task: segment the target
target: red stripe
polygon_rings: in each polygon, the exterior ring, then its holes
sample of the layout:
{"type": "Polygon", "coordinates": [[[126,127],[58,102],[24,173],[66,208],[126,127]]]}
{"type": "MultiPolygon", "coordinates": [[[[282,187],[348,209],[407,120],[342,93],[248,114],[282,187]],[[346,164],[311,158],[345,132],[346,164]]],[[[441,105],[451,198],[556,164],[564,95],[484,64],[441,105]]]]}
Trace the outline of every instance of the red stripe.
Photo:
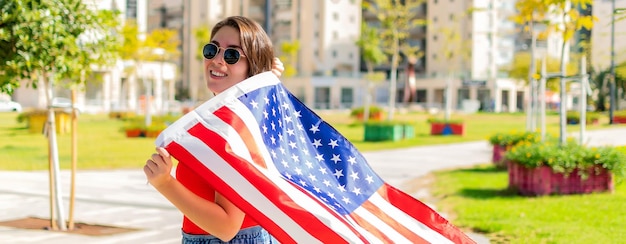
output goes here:
{"type": "Polygon", "coordinates": [[[245,123],[237,116],[233,116],[234,112],[225,106],[220,108],[213,113],[215,115],[221,119],[235,129],[243,140],[250,153],[252,160],[263,168],[267,168],[266,164],[263,158],[260,154],[258,148],[252,135],[245,123]]]}
{"type": "Polygon", "coordinates": [[[350,216],[354,219],[357,224],[377,238],[385,243],[394,243],[394,242],[375,226],[370,223],[366,220],[354,213],[351,213],[350,216]]]}
{"type": "Polygon", "coordinates": [[[436,212],[422,202],[417,200],[411,196],[385,183],[383,187],[379,190],[379,194],[390,203],[407,214],[430,228],[455,243],[476,243],[456,227],[450,223],[436,212]]]}
{"type": "MultiPolygon", "coordinates": [[[[189,129],[189,133],[202,141],[220,156],[225,162],[229,164],[251,183],[262,194],[274,204],[283,212],[311,235],[324,243],[348,243],[341,235],[336,233],[312,214],[298,205],[275,184],[261,172],[241,158],[225,151],[225,148],[229,146],[225,140],[213,131],[209,130],[200,124],[189,129]]],[[[238,195],[235,191],[228,186],[228,192],[223,192],[221,188],[216,187],[221,194],[225,196],[253,218],[281,242],[290,243],[294,241],[291,238],[285,239],[282,231],[274,235],[275,228],[279,228],[272,220],[267,218],[253,206],[246,204],[243,207],[238,205],[241,199],[230,199],[230,195],[238,195]],[[271,222],[270,227],[265,227],[267,222],[271,222]]]]}
{"type": "Polygon", "coordinates": [[[390,216],[388,215],[381,209],[379,207],[368,201],[365,201],[361,206],[366,209],[373,214],[378,217],[381,221],[390,226],[406,238],[414,243],[430,243],[407,228],[401,223],[400,223],[390,216]]]}

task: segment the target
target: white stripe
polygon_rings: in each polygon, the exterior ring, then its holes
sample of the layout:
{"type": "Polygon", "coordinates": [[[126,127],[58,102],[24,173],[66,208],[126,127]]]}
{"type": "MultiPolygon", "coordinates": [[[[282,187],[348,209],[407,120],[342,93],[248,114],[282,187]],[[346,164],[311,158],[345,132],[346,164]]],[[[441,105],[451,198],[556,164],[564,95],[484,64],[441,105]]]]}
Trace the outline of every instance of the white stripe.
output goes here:
{"type": "Polygon", "coordinates": [[[410,216],[405,213],[388,202],[383,197],[376,193],[370,197],[369,201],[380,209],[384,209],[386,214],[416,234],[428,241],[432,243],[454,243],[438,232],[431,229],[427,226],[410,216]]]}
{"type": "MultiPolygon", "coordinates": [[[[360,240],[346,224],[337,219],[336,214],[330,210],[322,206],[319,202],[314,200],[308,195],[304,193],[294,185],[288,182],[276,171],[270,171],[253,163],[250,159],[249,162],[254,166],[275,184],[300,207],[308,211],[320,221],[340,235],[345,239],[353,243],[361,242],[360,240]]],[[[246,148],[242,140],[230,125],[221,120],[216,120],[209,123],[203,123],[207,128],[216,132],[224,137],[227,133],[220,133],[220,131],[227,131],[230,136],[226,137],[228,142],[234,150],[238,147],[242,150],[246,148]]],[[[275,164],[267,152],[265,160],[266,164],[275,164]]],[[[231,182],[230,178],[218,175],[226,182],[231,182]]],[[[261,136],[257,129],[257,135],[253,135],[255,139],[261,136]]],[[[247,154],[249,159],[249,154],[246,150],[246,153],[238,152],[238,154],[247,154]]],[[[247,195],[241,194],[242,195],[247,198],[247,195]]],[[[255,199],[249,199],[251,202],[255,199]]],[[[246,108],[244,111],[248,111],[246,108]]]]}
{"type": "Polygon", "coordinates": [[[393,228],[388,225],[379,218],[374,214],[361,207],[359,207],[352,213],[357,215],[379,230],[383,234],[390,239],[395,243],[410,243],[411,241],[407,239],[393,228]]]}

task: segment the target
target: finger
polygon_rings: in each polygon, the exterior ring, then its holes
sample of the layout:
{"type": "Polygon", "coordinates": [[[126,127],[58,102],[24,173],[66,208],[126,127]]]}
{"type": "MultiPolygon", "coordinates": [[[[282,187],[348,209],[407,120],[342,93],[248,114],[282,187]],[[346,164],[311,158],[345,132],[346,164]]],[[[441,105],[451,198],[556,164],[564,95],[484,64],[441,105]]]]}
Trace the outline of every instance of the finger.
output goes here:
{"type": "Polygon", "coordinates": [[[170,154],[169,153],[165,148],[161,147],[157,147],[156,150],[161,156],[166,157],[170,157],[170,154]]]}

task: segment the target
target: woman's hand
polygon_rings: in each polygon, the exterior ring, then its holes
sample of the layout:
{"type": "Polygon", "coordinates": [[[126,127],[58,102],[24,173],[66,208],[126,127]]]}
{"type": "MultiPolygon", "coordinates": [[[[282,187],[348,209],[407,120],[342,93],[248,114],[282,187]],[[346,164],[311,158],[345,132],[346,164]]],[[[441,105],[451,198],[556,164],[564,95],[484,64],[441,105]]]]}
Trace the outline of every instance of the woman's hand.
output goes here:
{"type": "Polygon", "coordinates": [[[272,73],[274,73],[279,79],[284,71],[284,66],[282,62],[281,62],[279,58],[275,57],[273,61],[272,69],[272,73]]]}
{"type": "Polygon", "coordinates": [[[164,147],[157,147],[156,149],[157,153],[152,154],[150,159],[147,160],[145,165],[143,169],[150,184],[157,188],[162,185],[173,179],[171,175],[171,171],[173,166],[171,157],[164,147]]]}

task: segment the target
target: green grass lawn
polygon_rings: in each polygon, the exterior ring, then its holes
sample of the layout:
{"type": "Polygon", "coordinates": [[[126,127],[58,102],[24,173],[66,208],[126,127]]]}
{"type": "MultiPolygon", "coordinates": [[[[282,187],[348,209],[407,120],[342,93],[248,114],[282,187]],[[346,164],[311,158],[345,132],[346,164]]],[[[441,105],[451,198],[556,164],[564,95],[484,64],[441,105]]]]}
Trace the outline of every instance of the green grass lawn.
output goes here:
{"type": "MultiPolygon", "coordinates": [[[[368,142],[363,142],[364,130],[363,125],[349,116],[349,112],[321,112],[318,114],[348,139],[362,152],[376,150],[447,143],[485,140],[495,132],[525,131],[525,114],[502,114],[480,113],[468,115],[455,115],[455,118],[463,118],[466,124],[466,134],[462,136],[429,136],[430,127],[427,121],[430,115],[425,113],[398,113],[393,120],[407,122],[415,127],[415,138],[400,141],[368,142]]],[[[98,169],[141,168],[154,150],[154,138],[126,138],[120,129],[123,125],[122,121],[109,118],[105,115],[99,115],[81,114],[78,119],[78,160],[77,164],[79,169],[98,169]]],[[[35,170],[48,169],[48,141],[42,134],[34,133],[29,133],[25,123],[17,123],[17,113],[0,113],[0,148],[0,170],[35,170]]],[[[70,165],[71,138],[69,133],[58,135],[58,147],[59,157],[62,169],[68,169],[70,165]]],[[[558,115],[549,115],[547,119],[548,133],[558,133],[558,115]]],[[[599,125],[589,125],[588,130],[606,127],[608,119],[604,118],[599,125]]],[[[569,125],[567,130],[572,131],[579,130],[577,125],[569,125]]]]}
{"type": "Polygon", "coordinates": [[[616,185],[615,191],[611,193],[533,197],[523,197],[507,190],[508,178],[506,170],[499,170],[490,165],[482,165],[475,168],[436,172],[432,192],[438,200],[437,204],[443,211],[453,213],[454,218],[452,222],[460,227],[484,233],[490,238],[492,243],[623,243],[626,238],[626,185],[622,182],[616,185]]]}

